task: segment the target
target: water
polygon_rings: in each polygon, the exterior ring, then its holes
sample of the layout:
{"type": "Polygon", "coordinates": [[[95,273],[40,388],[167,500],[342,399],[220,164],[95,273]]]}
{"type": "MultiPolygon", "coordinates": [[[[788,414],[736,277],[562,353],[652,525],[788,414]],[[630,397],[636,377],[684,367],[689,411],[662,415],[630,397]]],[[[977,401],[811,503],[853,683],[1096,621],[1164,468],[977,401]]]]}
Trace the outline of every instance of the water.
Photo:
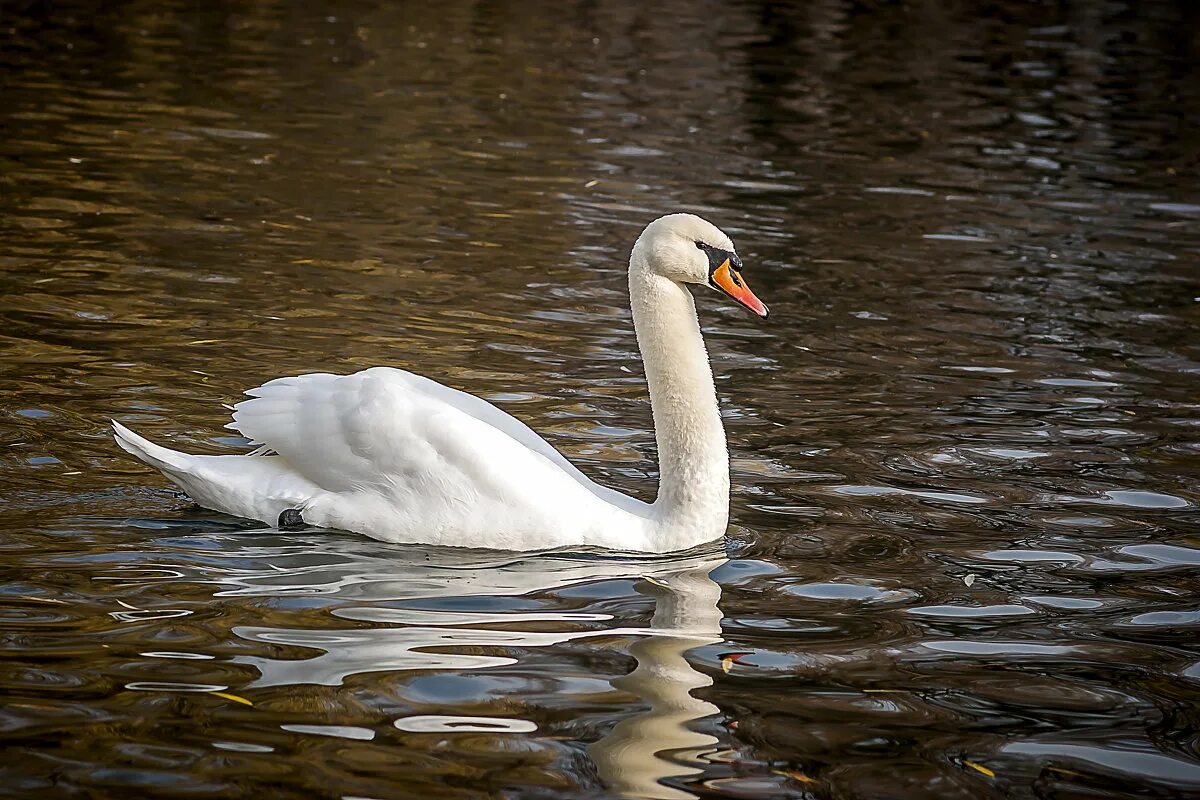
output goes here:
{"type": "Polygon", "coordinates": [[[0,520],[0,795],[36,797],[281,797],[1180,798],[1200,793],[1197,486],[1200,445],[1200,164],[1197,10],[1189,3],[943,4],[513,3],[4,4],[2,53],[0,520]],[[674,209],[702,213],[732,234],[772,318],[764,325],[715,295],[700,299],[733,454],[733,527],[723,549],[652,561],[574,552],[533,557],[389,546],[346,535],[278,534],[192,507],[109,441],[109,416],[178,448],[214,453],[238,446],[220,404],[271,376],[390,363],[488,397],[530,423],[598,480],[651,499],[655,481],[650,415],[626,305],[623,271],[631,241],[647,220],[674,209]]]}

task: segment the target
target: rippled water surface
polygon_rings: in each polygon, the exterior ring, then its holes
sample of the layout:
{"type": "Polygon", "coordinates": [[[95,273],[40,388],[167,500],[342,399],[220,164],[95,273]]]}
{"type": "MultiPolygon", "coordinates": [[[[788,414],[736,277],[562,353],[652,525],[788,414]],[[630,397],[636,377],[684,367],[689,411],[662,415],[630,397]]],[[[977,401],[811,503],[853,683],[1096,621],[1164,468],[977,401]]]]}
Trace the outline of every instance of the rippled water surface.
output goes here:
{"type": "Polygon", "coordinates": [[[0,291],[0,795],[33,797],[528,798],[1184,798],[1200,794],[1200,334],[1200,18],[1193,3],[575,2],[3,4],[0,8],[0,291]],[[772,317],[765,325],[712,294],[699,299],[733,455],[733,524],[724,548],[659,560],[577,552],[534,556],[393,546],[321,531],[282,534],[196,508],[112,445],[109,417],[185,450],[232,453],[245,444],[221,428],[239,391],[279,375],[395,364],[487,397],[528,422],[597,479],[651,500],[656,478],[650,414],[625,295],[624,268],[634,236],[649,219],[674,209],[699,212],[731,232],[772,317]]]}

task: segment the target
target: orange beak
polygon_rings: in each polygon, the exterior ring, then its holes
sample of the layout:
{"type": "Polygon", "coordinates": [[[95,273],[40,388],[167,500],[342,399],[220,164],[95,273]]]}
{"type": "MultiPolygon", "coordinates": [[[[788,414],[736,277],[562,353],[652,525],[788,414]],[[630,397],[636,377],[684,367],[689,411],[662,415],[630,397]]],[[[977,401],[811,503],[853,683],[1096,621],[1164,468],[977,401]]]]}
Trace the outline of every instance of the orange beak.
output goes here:
{"type": "Polygon", "coordinates": [[[745,282],[740,273],[733,268],[730,260],[726,259],[723,263],[712,272],[711,279],[714,286],[722,291],[743,306],[764,319],[768,316],[768,308],[762,301],[758,299],[745,282]]]}

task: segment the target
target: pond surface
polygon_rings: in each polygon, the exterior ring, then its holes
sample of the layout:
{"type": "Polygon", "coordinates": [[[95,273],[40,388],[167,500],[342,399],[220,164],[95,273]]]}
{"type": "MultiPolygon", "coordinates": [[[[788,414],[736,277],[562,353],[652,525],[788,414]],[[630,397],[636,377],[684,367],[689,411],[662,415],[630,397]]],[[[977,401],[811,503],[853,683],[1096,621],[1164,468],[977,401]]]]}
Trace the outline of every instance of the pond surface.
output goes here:
{"type": "Polygon", "coordinates": [[[661,2],[447,3],[6,3],[1,11],[0,242],[0,796],[284,798],[1184,798],[1200,794],[1200,68],[1200,14],[1194,4],[1099,2],[1045,4],[661,2]],[[655,441],[623,283],[629,246],[646,221],[676,209],[698,212],[730,232],[772,317],[765,325],[711,293],[699,298],[733,456],[732,528],[723,548],[659,560],[573,552],[533,556],[392,546],[342,533],[277,533],[194,507],[111,443],[109,417],[181,450],[238,452],[223,405],[269,377],[387,363],[487,397],[531,424],[596,479],[652,500],[655,441]]]}

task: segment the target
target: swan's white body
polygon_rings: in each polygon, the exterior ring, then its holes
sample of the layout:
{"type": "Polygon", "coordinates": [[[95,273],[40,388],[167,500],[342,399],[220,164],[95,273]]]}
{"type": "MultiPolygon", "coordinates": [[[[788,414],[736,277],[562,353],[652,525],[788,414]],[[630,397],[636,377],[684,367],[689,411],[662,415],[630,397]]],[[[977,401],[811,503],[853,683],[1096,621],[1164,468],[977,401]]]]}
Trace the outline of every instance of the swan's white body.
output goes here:
{"type": "Polygon", "coordinates": [[[707,282],[707,264],[695,261],[715,252],[733,256],[730,240],[711,224],[691,215],[672,215],[650,223],[632,250],[629,274],[631,305],[650,390],[660,462],[660,495],[652,505],[596,484],[522,422],[484,400],[402,370],[379,367],[348,375],[313,374],[276,379],[246,393],[252,398],[236,404],[230,427],[263,446],[259,455],[196,456],[157,446],[114,421],[115,440],[122,448],[163,473],[202,506],[274,525],[284,510],[297,508],[308,525],[359,532],[384,541],[523,550],[585,545],[635,551],[665,552],[689,548],[722,536],[727,526],[729,490],[728,456],[710,368],[691,295],[682,282],[707,282]]]}

